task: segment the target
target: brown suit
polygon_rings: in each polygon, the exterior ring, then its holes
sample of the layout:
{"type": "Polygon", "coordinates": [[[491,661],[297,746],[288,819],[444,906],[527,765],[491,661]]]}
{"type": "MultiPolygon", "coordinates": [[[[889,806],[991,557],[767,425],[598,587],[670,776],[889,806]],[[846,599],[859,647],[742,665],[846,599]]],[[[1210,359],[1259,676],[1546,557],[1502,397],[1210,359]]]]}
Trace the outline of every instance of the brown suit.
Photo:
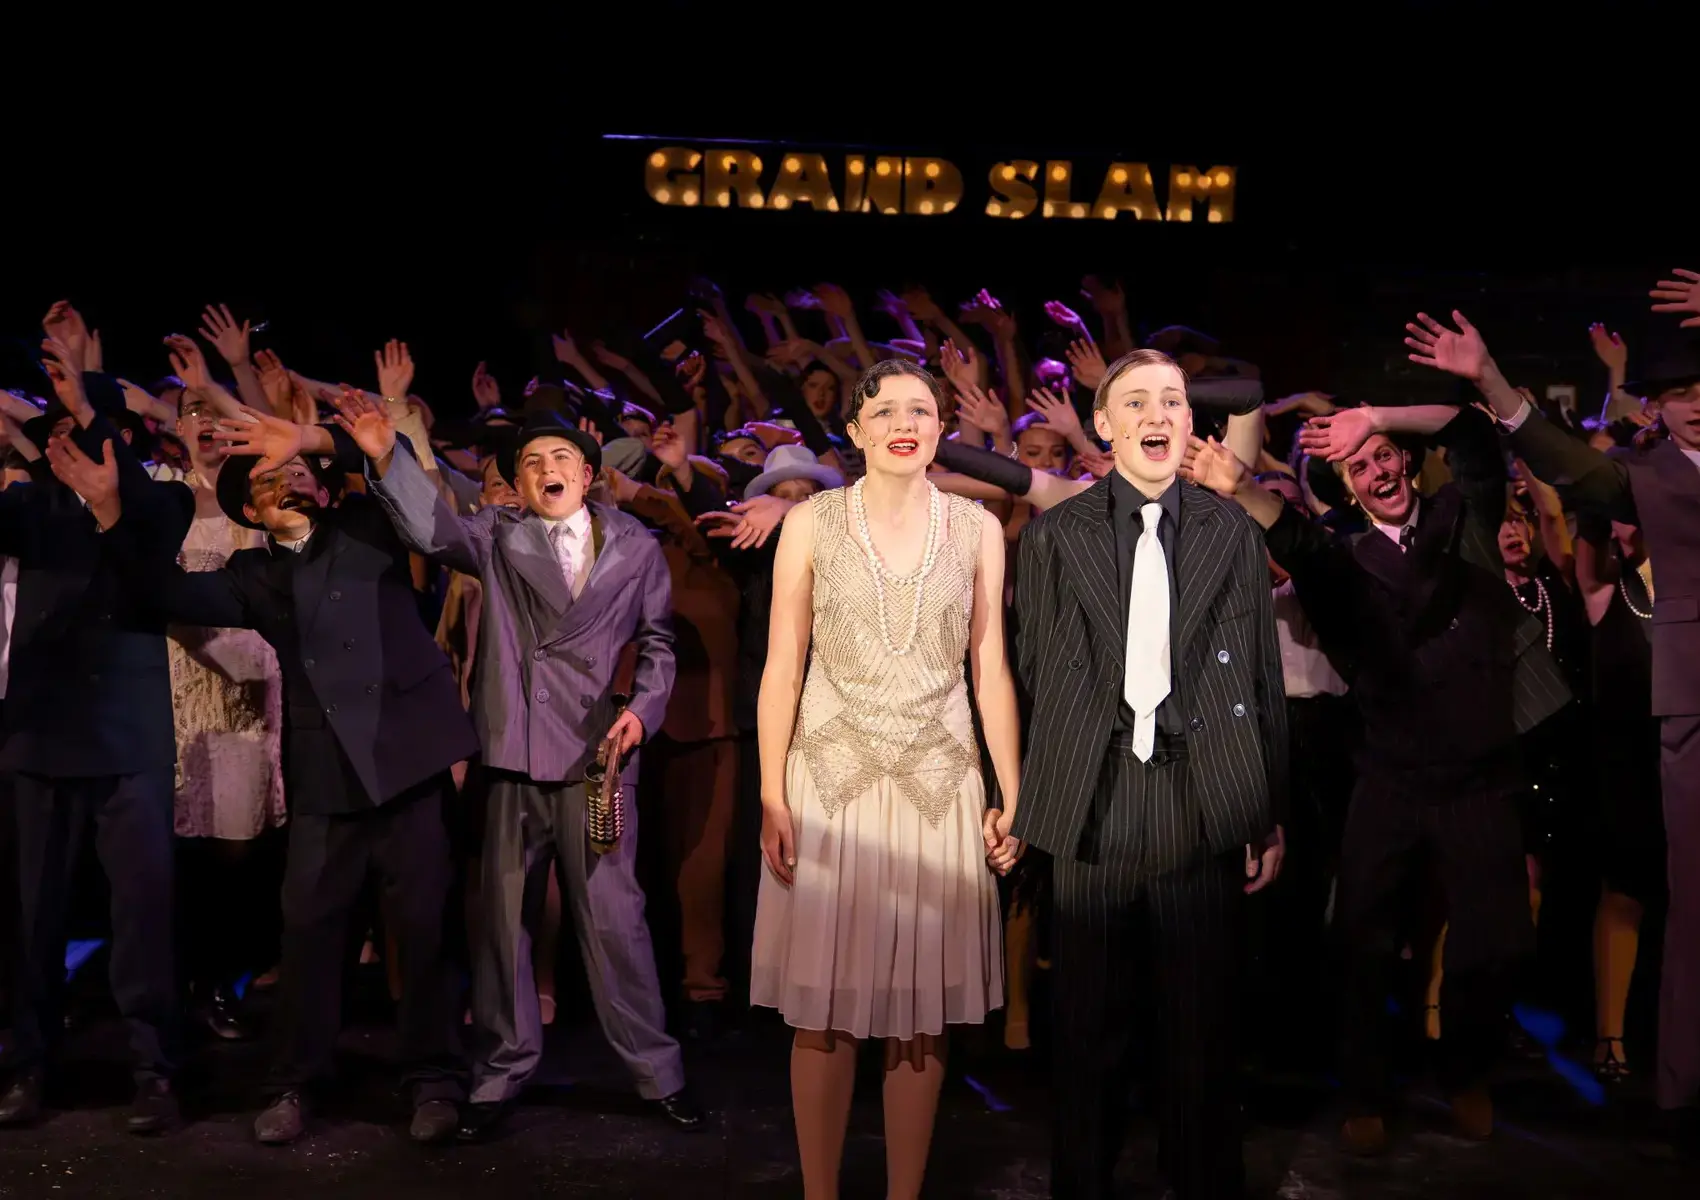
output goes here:
{"type": "Polygon", "coordinates": [[[662,730],[667,738],[659,744],[667,809],[668,870],[675,876],[680,912],[685,996],[692,1001],[714,1001],[724,997],[727,985],[722,974],[726,866],[736,800],[737,758],[733,712],[737,674],[739,591],[674,493],[643,485],[627,508],[662,531],[662,551],[672,580],[677,678],[662,730]]]}

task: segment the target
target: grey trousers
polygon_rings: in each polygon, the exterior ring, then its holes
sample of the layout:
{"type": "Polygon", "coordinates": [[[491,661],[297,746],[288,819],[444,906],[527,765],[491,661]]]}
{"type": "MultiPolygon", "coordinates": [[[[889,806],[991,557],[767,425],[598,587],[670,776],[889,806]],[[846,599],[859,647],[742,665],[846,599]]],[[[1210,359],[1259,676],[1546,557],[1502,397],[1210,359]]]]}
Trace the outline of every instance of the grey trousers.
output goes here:
{"type": "Polygon", "coordinates": [[[598,1016],[606,1038],[632,1073],[640,1096],[655,1100],[678,1092],[685,1084],[680,1047],[665,1031],[665,1016],[650,936],[644,917],[645,896],[635,877],[637,825],[634,770],[625,795],[625,828],[618,846],[606,856],[593,853],[587,840],[585,796],[583,784],[541,784],[515,773],[490,771],[482,861],[482,920],[474,956],[473,1014],[475,1031],[472,1102],[495,1103],[513,1098],[537,1069],[542,1053],[543,1033],[531,962],[533,932],[540,922],[551,862],[559,862],[563,899],[572,915],[598,1016]]]}

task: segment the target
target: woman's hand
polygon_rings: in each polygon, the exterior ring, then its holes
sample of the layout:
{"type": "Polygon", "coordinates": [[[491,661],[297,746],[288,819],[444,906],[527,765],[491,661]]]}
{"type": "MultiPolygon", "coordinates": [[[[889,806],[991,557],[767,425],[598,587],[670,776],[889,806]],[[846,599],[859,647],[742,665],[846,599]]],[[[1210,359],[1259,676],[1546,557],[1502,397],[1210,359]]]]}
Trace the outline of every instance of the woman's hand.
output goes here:
{"type": "Polygon", "coordinates": [[[793,884],[796,861],[793,824],[788,806],[781,800],[775,801],[764,797],[762,801],[762,822],[761,847],[764,861],[779,882],[788,888],[793,884]]]}
{"type": "Polygon", "coordinates": [[[987,849],[987,859],[992,868],[1000,875],[1007,875],[1020,858],[1025,848],[1024,843],[1010,836],[1014,815],[998,809],[986,809],[983,821],[983,836],[987,849]]]}

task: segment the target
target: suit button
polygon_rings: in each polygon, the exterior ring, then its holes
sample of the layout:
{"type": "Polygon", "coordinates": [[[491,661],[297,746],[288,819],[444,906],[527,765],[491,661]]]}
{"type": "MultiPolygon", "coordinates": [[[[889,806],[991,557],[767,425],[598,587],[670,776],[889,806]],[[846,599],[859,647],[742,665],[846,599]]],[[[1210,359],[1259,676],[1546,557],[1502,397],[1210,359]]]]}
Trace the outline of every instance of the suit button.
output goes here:
{"type": "Polygon", "coordinates": [[[304,668],[311,670],[315,665],[315,660],[311,658],[304,659],[304,668]]]}
{"type": "Polygon", "coordinates": [[[1456,630],[1459,626],[1459,622],[1457,618],[1453,618],[1449,623],[1449,629],[1456,630]]]}
{"type": "Polygon", "coordinates": [[[592,706],[592,699],[588,696],[581,696],[580,701],[581,707],[588,708],[592,706]]]}
{"type": "Polygon", "coordinates": [[[342,595],[340,591],[333,590],[329,594],[328,598],[332,601],[339,601],[342,595]]]}
{"type": "Polygon", "coordinates": [[[541,661],[546,658],[546,651],[541,648],[535,648],[532,655],[534,660],[541,661]]]}
{"type": "Polygon", "coordinates": [[[346,651],[351,651],[354,649],[355,643],[352,639],[344,641],[343,646],[346,651]]]}
{"type": "Polygon", "coordinates": [[[1237,718],[1246,716],[1246,706],[1242,703],[1235,703],[1232,707],[1232,713],[1237,718]]]}
{"type": "Polygon", "coordinates": [[[1075,658],[1068,661],[1068,668],[1075,670],[1081,669],[1084,665],[1082,660],[1078,658],[1075,658]]]}
{"type": "Polygon", "coordinates": [[[1195,732],[1202,731],[1205,727],[1205,722],[1203,718],[1195,715],[1189,722],[1189,728],[1195,732]]]}
{"type": "Polygon", "coordinates": [[[550,694],[547,688],[539,688],[534,694],[534,699],[541,704],[546,704],[550,698],[550,694]]]}
{"type": "Polygon", "coordinates": [[[334,715],[337,711],[337,705],[333,703],[325,709],[327,715],[334,715]]]}
{"type": "Polygon", "coordinates": [[[585,657],[584,662],[586,667],[594,667],[596,662],[595,655],[585,657]]]}
{"type": "Polygon", "coordinates": [[[365,688],[366,694],[375,694],[378,689],[378,684],[368,684],[365,688]]]}
{"type": "Polygon", "coordinates": [[[1231,656],[1229,650],[1222,649],[1217,652],[1217,661],[1222,664],[1226,664],[1230,662],[1231,656]]]}

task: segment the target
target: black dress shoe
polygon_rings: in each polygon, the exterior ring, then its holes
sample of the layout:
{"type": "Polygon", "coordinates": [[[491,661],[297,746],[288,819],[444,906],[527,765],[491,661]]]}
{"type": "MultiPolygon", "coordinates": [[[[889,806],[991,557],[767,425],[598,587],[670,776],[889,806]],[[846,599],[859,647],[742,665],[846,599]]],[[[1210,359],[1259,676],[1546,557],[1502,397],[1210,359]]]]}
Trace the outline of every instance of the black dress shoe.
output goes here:
{"type": "Polygon", "coordinates": [[[42,1104],[43,1074],[38,1068],[25,1068],[15,1075],[0,1097],[0,1126],[29,1124],[40,1116],[42,1104]]]}
{"type": "Polygon", "coordinates": [[[706,1114],[687,1087],[652,1103],[667,1120],[680,1129],[692,1131],[702,1128],[706,1120],[706,1114]]]}
{"type": "Polygon", "coordinates": [[[270,1145],[286,1145],[298,1139],[305,1130],[307,1116],[305,1100],[300,1093],[288,1092],[280,1096],[255,1119],[254,1130],[256,1138],[260,1143],[270,1145]]]}
{"type": "Polygon", "coordinates": [[[492,1136],[511,1111],[510,1102],[473,1102],[461,1106],[459,1126],[455,1133],[456,1140],[467,1143],[480,1142],[492,1136]]]}
{"type": "Polygon", "coordinates": [[[126,1130],[132,1134],[145,1136],[165,1133],[176,1127],[180,1120],[179,1104],[168,1079],[155,1078],[141,1083],[138,1087],[126,1123],[126,1130]]]}
{"type": "Polygon", "coordinates": [[[241,1003],[231,990],[222,985],[213,989],[200,1014],[203,1021],[213,1034],[222,1040],[241,1041],[252,1040],[254,1033],[241,1014],[241,1003]]]}
{"type": "Polygon", "coordinates": [[[454,1103],[441,1099],[424,1101],[415,1108],[410,1126],[410,1138],[418,1144],[438,1145],[453,1139],[457,1134],[460,1121],[459,1111],[454,1103]]]}

